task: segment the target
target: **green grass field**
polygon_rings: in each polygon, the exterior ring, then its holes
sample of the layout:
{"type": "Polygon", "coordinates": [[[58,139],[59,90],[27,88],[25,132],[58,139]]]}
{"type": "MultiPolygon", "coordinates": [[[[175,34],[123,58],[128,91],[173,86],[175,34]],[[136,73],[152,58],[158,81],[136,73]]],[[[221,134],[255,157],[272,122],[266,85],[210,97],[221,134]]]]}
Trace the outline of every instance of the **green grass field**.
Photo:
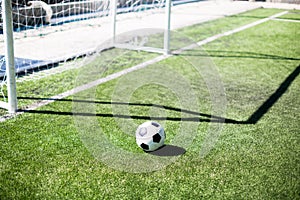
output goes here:
{"type": "MultiPolygon", "coordinates": [[[[181,56],[173,56],[162,61],[103,84],[0,123],[0,199],[300,199],[300,136],[300,89],[300,48],[300,24],[286,21],[268,21],[249,29],[214,41],[199,48],[182,53],[197,63],[209,59],[216,68],[224,86],[226,98],[226,107],[224,115],[225,120],[223,124],[219,121],[211,122],[214,105],[211,98],[212,92],[207,84],[205,77],[198,76],[191,64],[181,56]],[[177,146],[187,150],[183,155],[164,157],[144,153],[136,144],[133,136],[135,129],[131,124],[139,124],[152,117],[164,125],[167,135],[166,144],[172,144],[181,127],[196,128],[196,132],[182,136],[182,140],[192,140],[191,144],[187,144],[183,141],[177,141],[177,146]],[[116,149],[121,149],[134,155],[158,160],[177,159],[161,169],[147,173],[133,173],[115,169],[116,165],[108,158],[109,163],[102,162],[101,157],[96,153],[102,149],[107,156],[116,149]],[[166,74],[158,74],[180,88],[185,85],[170,72],[181,75],[195,93],[198,108],[193,111],[194,105],[183,106],[175,90],[160,84],[147,84],[135,89],[128,101],[123,102],[117,87],[124,87],[124,96],[127,90],[149,73],[159,69],[164,70],[166,74]],[[210,128],[218,125],[222,128],[218,134],[211,150],[203,157],[199,156],[210,128]],[[89,100],[91,93],[94,98],[91,102],[78,102],[74,100],[89,100]],[[84,143],[89,136],[96,137],[89,143],[84,143]],[[128,109],[129,114],[121,113],[122,109],[128,109]],[[84,111],[79,115],[72,115],[76,111],[84,111]],[[184,113],[185,109],[195,113],[184,113]],[[129,87],[125,85],[127,76],[129,87]],[[91,121],[97,123],[89,125],[91,121]]],[[[103,53],[101,58],[96,59],[81,68],[46,77],[36,81],[25,81],[18,84],[19,103],[22,109],[35,102],[69,90],[84,83],[100,78],[154,58],[157,54],[113,49],[103,53]]],[[[195,41],[201,40],[213,35],[227,31],[283,11],[274,9],[258,9],[252,11],[181,29],[177,32],[195,41]]],[[[299,20],[297,11],[287,14],[286,18],[299,20]]],[[[140,172],[139,166],[133,165],[132,171],[140,172]]],[[[189,97],[190,93],[186,90],[181,95],[189,97]]],[[[126,158],[119,156],[120,162],[126,158]]],[[[155,167],[155,163],[148,164],[155,167]]]]}

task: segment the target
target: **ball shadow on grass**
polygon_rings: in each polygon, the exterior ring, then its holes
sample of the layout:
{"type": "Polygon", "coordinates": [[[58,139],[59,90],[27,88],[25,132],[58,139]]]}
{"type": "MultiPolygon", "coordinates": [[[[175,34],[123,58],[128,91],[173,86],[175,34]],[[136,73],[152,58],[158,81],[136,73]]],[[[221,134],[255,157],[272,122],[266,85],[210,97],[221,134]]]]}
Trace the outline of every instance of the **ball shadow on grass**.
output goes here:
{"type": "Polygon", "coordinates": [[[184,148],[172,145],[163,145],[163,146],[156,150],[151,152],[148,152],[149,154],[159,156],[178,156],[183,154],[187,151],[184,148]]]}

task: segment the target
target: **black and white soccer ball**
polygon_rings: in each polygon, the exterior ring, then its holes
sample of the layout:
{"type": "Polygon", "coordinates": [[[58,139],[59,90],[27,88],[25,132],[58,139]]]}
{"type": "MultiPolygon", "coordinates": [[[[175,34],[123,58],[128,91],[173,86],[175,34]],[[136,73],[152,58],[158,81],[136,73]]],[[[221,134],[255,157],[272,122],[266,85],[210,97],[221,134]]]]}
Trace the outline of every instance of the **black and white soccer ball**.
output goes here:
{"type": "Polygon", "coordinates": [[[141,148],[145,151],[152,151],[156,150],[164,145],[165,137],[166,139],[165,133],[163,128],[159,123],[151,121],[147,121],[140,125],[139,126],[136,131],[136,142],[140,148],[141,148]]]}

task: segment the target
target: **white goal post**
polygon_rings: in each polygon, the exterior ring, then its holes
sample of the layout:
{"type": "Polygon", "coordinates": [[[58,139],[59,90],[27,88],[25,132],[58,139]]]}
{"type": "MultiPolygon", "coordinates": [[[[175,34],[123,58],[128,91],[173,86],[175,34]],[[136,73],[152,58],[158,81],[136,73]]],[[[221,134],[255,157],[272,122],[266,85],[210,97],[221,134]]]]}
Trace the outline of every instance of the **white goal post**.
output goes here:
{"type": "Polygon", "coordinates": [[[12,9],[12,7],[11,0],[2,0],[2,11],[3,25],[3,29],[5,48],[5,58],[7,85],[7,91],[8,97],[7,95],[8,102],[5,102],[1,101],[0,103],[0,107],[1,107],[8,110],[8,112],[14,114],[17,110],[17,100],[16,85],[15,74],[14,55],[14,51],[13,30],[12,9]]]}

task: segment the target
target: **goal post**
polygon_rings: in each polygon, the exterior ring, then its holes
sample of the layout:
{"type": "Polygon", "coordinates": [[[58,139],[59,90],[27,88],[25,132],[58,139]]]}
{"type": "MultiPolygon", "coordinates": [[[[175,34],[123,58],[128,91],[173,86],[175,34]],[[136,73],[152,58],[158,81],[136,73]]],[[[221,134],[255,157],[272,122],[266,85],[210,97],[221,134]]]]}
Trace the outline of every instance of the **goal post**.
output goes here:
{"type": "Polygon", "coordinates": [[[117,0],[111,0],[110,11],[112,12],[110,12],[112,23],[112,37],[113,35],[112,41],[112,45],[114,45],[116,36],[116,23],[117,7],[117,0]]]}
{"type": "Polygon", "coordinates": [[[166,8],[165,15],[166,17],[165,21],[165,25],[164,42],[164,48],[165,54],[169,54],[170,52],[170,36],[171,20],[171,0],[166,0],[166,6],[165,4],[166,8]]]}
{"type": "Polygon", "coordinates": [[[4,43],[5,51],[4,49],[5,55],[5,65],[6,69],[7,87],[7,98],[8,102],[0,102],[0,107],[1,107],[8,110],[8,112],[14,114],[17,110],[17,98],[16,85],[15,74],[14,53],[13,28],[12,11],[12,7],[11,0],[2,0],[2,9],[3,27],[4,43]]]}
{"type": "MultiPolygon", "coordinates": [[[[51,4],[43,3],[39,0],[29,4],[24,4],[24,1],[1,0],[1,8],[0,27],[0,107],[12,114],[17,112],[18,106],[21,107],[22,101],[17,101],[17,82],[20,89],[19,95],[21,92],[22,85],[21,81],[27,76],[39,71],[40,67],[44,69],[52,68],[53,64],[61,66],[67,63],[95,53],[100,48],[96,45],[102,44],[105,41],[110,43],[110,47],[122,48],[132,50],[139,50],[164,54],[170,54],[171,20],[171,7],[177,4],[175,0],[80,0],[69,2],[55,3],[51,4]],[[144,24],[146,36],[153,34],[158,34],[158,37],[153,37],[155,42],[149,40],[142,45],[137,45],[122,41],[118,34],[123,31],[120,27],[124,27],[124,23],[133,22],[139,24],[142,18],[150,18],[149,16],[159,17],[161,23],[154,25],[151,29],[152,23],[147,30],[148,24],[144,24]],[[104,33],[108,34],[104,38],[99,37],[98,33],[104,33]],[[55,45],[54,42],[61,45],[64,41],[64,46],[55,45]],[[69,38],[65,42],[64,38],[69,38]],[[86,35],[90,38],[85,39],[86,35]],[[86,34],[90,31],[90,35],[86,34]],[[43,40],[39,39],[43,36],[43,40]]],[[[135,27],[129,24],[129,29],[123,28],[129,32],[134,34],[127,37],[137,37],[135,32],[135,27]]],[[[61,67],[58,71],[64,71],[79,67],[77,65],[72,68],[71,64],[66,67],[61,67]]],[[[43,77],[43,74],[35,73],[39,76],[43,77]]],[[[33,78],[28,76],[28,79],[33,78]]]]}

